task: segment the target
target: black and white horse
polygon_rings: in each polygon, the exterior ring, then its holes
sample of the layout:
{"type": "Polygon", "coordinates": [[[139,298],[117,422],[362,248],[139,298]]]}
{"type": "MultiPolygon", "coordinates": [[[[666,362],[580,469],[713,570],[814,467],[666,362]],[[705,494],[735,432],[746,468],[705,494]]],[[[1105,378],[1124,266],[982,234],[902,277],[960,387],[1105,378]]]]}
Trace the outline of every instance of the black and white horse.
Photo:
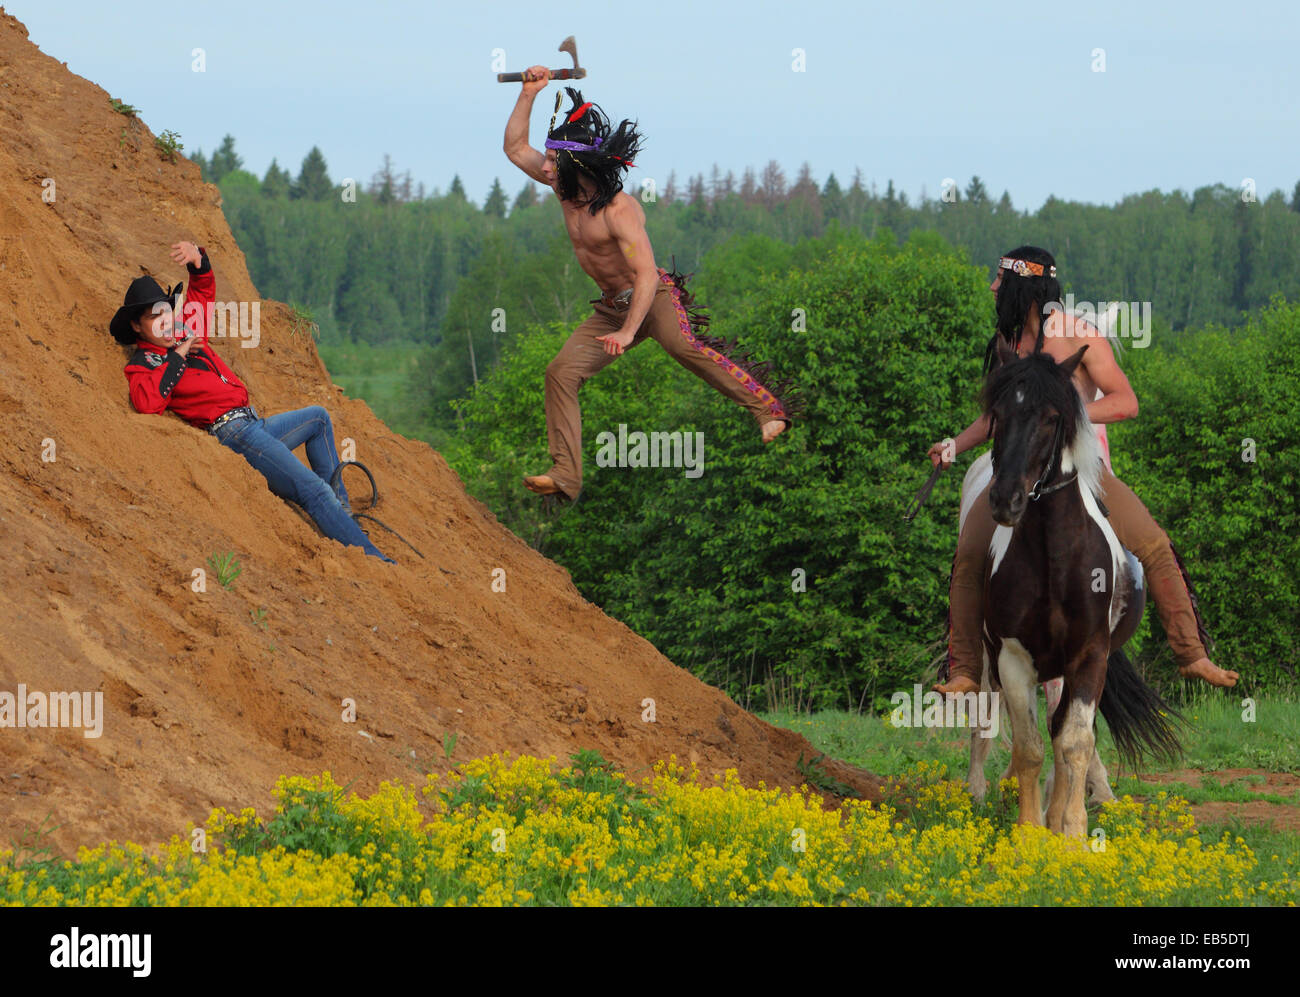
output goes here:
{"type": "MultiPolygon", "coordinates": [[[[1001,365],[988,376],[983,393],[984,410],[992,417],[990,507],[996,522],[986,569],[983,634],[986,687],[999,691],[1013,731],[1010,773],[1018,777],[1020,801],[1019,822],[1043,825],[1073,837],[1086,835],[1085,789],[1096,799],[1113,798],[1095,744],[1094,719],[1099,707],[1123,759],[1134,762],[1144,753],[1173,757],[1181,751],[1170,717],[1175,715],[1140,678],[1121,650],[1138,625],[1144,602],[1129,559],[1101,507],[1099,483],[1102,467],[1098,440],[1071,377],[1087,346],[1060,364],[1040,350],[1022,359],[1000,344],[1001,365]],[[1038,783],[1044,752],[1037,722],[1037,685],[1047,683],[1054,766],[1045,816],[1038,783]]],[[[973,795],[982,798],[986,786],[982,769],[991,741],[973,729],[970,783],[973,795]]],[[[968,473],[963,496],[963,519],[982,487],[978,461],[968,473]]]]}

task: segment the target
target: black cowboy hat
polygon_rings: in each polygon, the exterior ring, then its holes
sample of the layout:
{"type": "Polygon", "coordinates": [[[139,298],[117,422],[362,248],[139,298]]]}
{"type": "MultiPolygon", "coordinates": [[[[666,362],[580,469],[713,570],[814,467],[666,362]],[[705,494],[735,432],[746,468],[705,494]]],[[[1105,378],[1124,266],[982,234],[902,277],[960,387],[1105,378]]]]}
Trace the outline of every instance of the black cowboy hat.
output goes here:
{"type": "Polygon", "coordinates": [[[124,345],[130,345],[138,339],[139,335],[132,326],[132,322],[145,311],[159,303],[168,302],[177,310],[179,297],[184,285],[177,284],[169,291],[165,291],[152,276],[141,276],[132,281],[125,296],[124,304],[115,314],[110,323],[110,332],[116,340],[124,345]]]}

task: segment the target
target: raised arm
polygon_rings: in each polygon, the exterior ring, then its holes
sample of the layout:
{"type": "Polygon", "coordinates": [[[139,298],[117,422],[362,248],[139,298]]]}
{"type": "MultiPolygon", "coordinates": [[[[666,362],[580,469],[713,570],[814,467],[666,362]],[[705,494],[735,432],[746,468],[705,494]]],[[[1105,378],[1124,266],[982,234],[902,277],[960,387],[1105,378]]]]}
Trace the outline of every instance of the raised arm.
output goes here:
{"type": "Polygon", "coordinates": [[[504,140],[504,150],[509,160],[533,179],[544,184],[548,183],[542,171],[545,154],[529,145],[529,121],[536,95],[549,84],[549,71],[546,67],[534,66],[525,72],[520,94],[507,122],[504,140]]]}
{"type": "Polygon", "coordinates": [[[215,299],[215,281],[205,249],[190,242],[180,242],[172,246],[172,259],[186,265],[190,277],[180,318],[191,335],[197,337],[200,345],[206,344],[209,333],[207,326],[208,307],[215,299]]]}

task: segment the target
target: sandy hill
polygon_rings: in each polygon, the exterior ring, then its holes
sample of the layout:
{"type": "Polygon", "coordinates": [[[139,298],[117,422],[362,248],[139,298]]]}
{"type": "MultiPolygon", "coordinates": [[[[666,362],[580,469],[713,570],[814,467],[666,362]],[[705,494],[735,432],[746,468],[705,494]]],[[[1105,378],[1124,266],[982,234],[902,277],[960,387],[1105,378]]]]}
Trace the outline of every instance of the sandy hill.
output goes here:
{"type": "MultiPolygon", "coordinates": [[[[259,300],[212,185],[204,184],[194,163],[162,161],[148,129],[112,110],[109,94],[35,48],[20,22],[0,16],[0,428],[0,581],[6,605],[0,616],[0,690],[103,691],[103,736],[87,739],[79,729],[0,729],[0,847],[52,815],[60,850],[113,837],[156,841],[204,819],[213,805],[268,807],[277,775],[328,770],[360,791],[444,768],[443,734],[458,734],[453,762],[498,750],[564,757],[581,747],[594,748],[632,774],[673,753],[709,774],[734,766],[747,784],[798,785],[797,758],[815,754],[804,738],[761,722],[660,655],[651,644],[580,597],[566,572],[504,529],[429,446],[394,435],[361,401],[344,398],[285,306],[264,301],[258,348],[214,340],[264,414],[322,403],[379,479],[385,499],[377,513],[425,553],[424,561],[378,530],[374,536],[401,564],[390,567],[321,537],[238,456],[172,415],[139,415],[130,407],[122,370],[127,355],[106,329],[128,281],[143,272],[171,284],[185,275],[168,257],[168,244],[189,238],[209,248],[220,300],[259,300]],[[237,551],[244,571],[228,591],[209,577],[206,594],[191,591],[192,571],[221,551],[237,551]],[[356,700],[357,723],[342,722],[343,699],[356,700]],[[641,722],[642,702],[654,698],[658,722],[641,722]],[[491,589],[496,568],[506,570],[506,592],[491,589]]],[[[860,770],[828,762],[828,772],[871,796],[877,780],[860,770]]]]}

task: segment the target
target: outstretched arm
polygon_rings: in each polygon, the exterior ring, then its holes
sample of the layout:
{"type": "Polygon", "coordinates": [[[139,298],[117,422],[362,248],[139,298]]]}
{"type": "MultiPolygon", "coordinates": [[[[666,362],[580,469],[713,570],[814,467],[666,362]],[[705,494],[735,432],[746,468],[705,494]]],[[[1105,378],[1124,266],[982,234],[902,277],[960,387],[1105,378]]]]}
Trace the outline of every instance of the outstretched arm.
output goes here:
{"type": "Polygon", "coordinates": [[[542,172],[545,154],[530,146],[528,139],[530,116],[536,95],[549,84],[549,69],[536,65],[525,72],[520,94],[505,128],[504,150],[508,158],[532,179],[542,183],[548,183],[542,172]]]}

